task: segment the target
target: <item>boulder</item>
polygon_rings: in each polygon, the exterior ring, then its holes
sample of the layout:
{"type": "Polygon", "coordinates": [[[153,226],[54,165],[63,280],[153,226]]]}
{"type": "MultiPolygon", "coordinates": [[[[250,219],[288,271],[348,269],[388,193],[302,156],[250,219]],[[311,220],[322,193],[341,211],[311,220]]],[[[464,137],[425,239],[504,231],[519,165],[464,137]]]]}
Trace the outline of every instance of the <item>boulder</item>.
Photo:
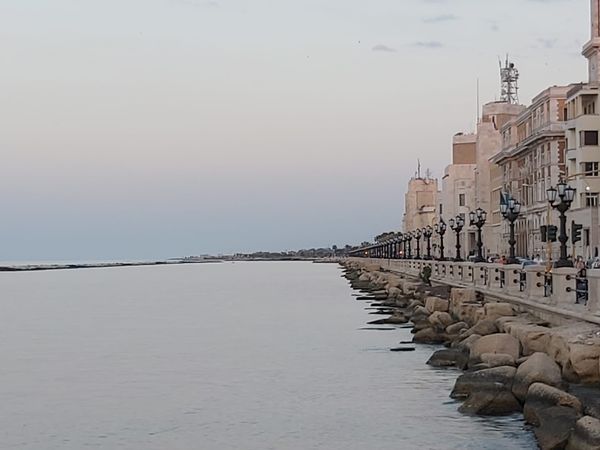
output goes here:
{"type": "Polygon", "coordinates": [[[431,324],[431,325],[440,330],[444,330],[453,323],[453,319],[447,312],[435,311],[429,316],[428,320],[431,324]]]}
{"type": "Polygon", "coordinates": [[[580,417],[582,413],[582,404],[576,397],[557,388],[541,383],[533,383],[529,388],[525,401],[524,410],[524,415],[526,422],[536,426],[540,423],[538,415],[541,410],[554,406],[558,406],[571,408],[580,417]]]}
{"type": "Polygon", "coordinates": [[[595,383],[600,382],[600,345],[589,345],[581,343],[573,343],[569,345],[569,358],[573,372],[577,375],[578,379],[586,383],[595,383]]]}
{"type": "Polygon", "coordinates": [[[480,304],[474,303],[465,303],[460,305],[459,305],[453,310],[453,314],[459,321],[463,321],[467,323],[471,326],[482,320],[485,316],[484,308],[480,304]]]}
{"type": "Polygon", "coordinates": [[[568,441],[566,449],[569,450],[596,450],[600,449],[600,420],[596,418],[588,416],[584,416],[577,421],[568,441]]]}
{"type": "Polygon", "coordinates": [[[413,338],[413,342],[427,344],[441,344],[445,342],[447,338],[445,334],[437,332],[434,328],[430,327],[420,330],[415,333],[413,338]]]}
{"type": "Polygon", "coordinates": [[[449,301],[438,297],[428,297],[425,302],[425,308],[431,313],[437,311],[444,312],[448,312],[449,308],[449,301]]]}
{"type": "Polygon", "coordinates": [[[532,355],[523,363],[518,367],[512,389],[515,396],[521,401],[525,401],[529,388],[534,383],[539,382],[551,386],[558,387],[562,385],[561,369],[554,360],[544,353],[537,352],[532,355]]]}
{"type": "Polygon", "coordinates": [[[579,416],[572,408],[561,406],[552,406],[539,411],[537,416],[538,424],[533,430],[537,440],[538,445],[541,450],[553,450],[564,449],[568,442],[578,420],[579,416]]]}
{"type": "Polygon", "coordinates": [[[462,330],[466,330],[469,326],[464,322],[460,322],[450,325],[445,329],[447,333],[452,335],[459,334],[462,330]]]}
{"type": "Polygon", "coordinates": [[[457,350],[451,349],[442,349],[434,352],[427,362],[427,364],[436,367],[456,367],[463,370],[466,368],[468,361],[468,356],[464,353],[457,350]]]}
{"type": "Polygon", "coordinates": [[[483,336],[494,334],[498,333],[498,329],[494,321],[487,319],[483,319],[478,322],[472,327],[465,332],[465,335],[468,336],[473,334],[477,334],[483,336]]]}
{"type": "Polygon", "coordinates": [[[430,314],[430,313],[425,307],[421,306],[416,306],[414,310],[412,315],[413,321],[416,321],[428,318],[430,314]]]}
{"type": "Polygon", "coordinates": [[[511,391],[513,379],[516,373],[516,368],[508,366],[504,366],[494,368],[486,369],[474,372],[468,372],[459,376],[450,395],[453,398],[466,398],[474,392],[478,391],[487,390],[493,391],[506,390],[511,391]]]}
{"type": "Polygon", "coordinates": [[[514,311],[512,305],[509,303],[499,303],[488,303],[484,305],[485,315],[486,319],[494,321],[501,317],[510,316],[514,316],[514,311]]]}
{"type": "Polygon", "coordinates": [[[481,355],[485,353],[498,353],[510,355],[515,361],[519,358],[520,348],[519,341],[510,335],[498,333],[485,336],[483,336],[474,342],[470,350],[470,358],[475,361],[481,361],[481,355]]]}
{"type": "Polygon", "coordinates": [[[491,416],[510,414],[516,412],[521,411],[521,405],[511,392],[507,390],[485,390],[481,391],[477,391],[470,395],[459,408],[460,412],[468,414],[486,415],[491,416]]]}
{"type": "Polygon", "coordinates": [[[491,367],[510,366],[514,366],[516,365],[515,361],[511,355],[498,353],[485,353],[481,355],[481,362],[491,367]]]}
{"type": "Polygon", "coordinates": [[[462,340],[454,342],[452,346],[458,350],[468,353],[469,353],[473,344],[482,336],[474,334],[462,340]]]}
{"type": "Polygon", "coordinates": [[[485,369],[474,372],[468,372],[460,376],[456,382],[450,397],[460,399],[465,398],[465,401],[458,410],[464,413],[486,415],[498,415],[511,413],[522,410],[520,404],[511,391],[511,387],[516,368],[504,366],[493,368],[485,369]]]}
{"type": "Polygon", "coordinates": [[[388,290],[388,297],[393,298],[398,298],[402,297],[403,294],[402,294],[401,290],[396,287],[390,287],[388,290]]]}
{"type": "Polygon", "coordinates": [[[456,288],[452,288],[450,294],[450,308],[453,313],[458,306],[465,303],[472,303],[476,302],[476,293],[474,289],[456,288]]]}

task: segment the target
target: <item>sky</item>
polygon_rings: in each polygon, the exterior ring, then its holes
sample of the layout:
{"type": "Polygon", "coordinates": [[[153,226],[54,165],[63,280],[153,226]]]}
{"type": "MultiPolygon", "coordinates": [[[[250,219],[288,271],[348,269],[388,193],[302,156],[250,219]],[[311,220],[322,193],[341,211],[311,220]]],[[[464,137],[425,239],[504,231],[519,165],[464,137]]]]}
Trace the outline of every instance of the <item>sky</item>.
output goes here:
{"type": "Polygon", "coordinates": [[[474,131],[477,114],[477,78],[482,103],[499,97],[498,59],[508,53],[520,71],[520,101],[525,104],[548,86],[585,81],[588,72],[580,49],[589,36],[589,0],[360,0],[0,0],[0,52],[3,62],[0,72],[0,260],[59,260],[140,259],[265,250],[283,250],[358,243],[401,226],[404,192],[408,179],[416,173],[417,159],[438,178],[450,160],[452,134],[474,131]]]}

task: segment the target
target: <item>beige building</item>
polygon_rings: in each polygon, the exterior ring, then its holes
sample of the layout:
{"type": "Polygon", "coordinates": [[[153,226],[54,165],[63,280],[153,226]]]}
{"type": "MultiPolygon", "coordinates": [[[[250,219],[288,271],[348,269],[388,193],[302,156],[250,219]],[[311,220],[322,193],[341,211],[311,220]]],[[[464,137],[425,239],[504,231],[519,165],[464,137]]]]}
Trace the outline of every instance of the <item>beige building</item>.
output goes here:
{"type": "MultiPolygon", "coordinates": [[[[462,217],[465,222],[465,226],[460,234],[461,250],[461,257],[465,258],[476,248],[475,233],[469,226],[469,211],[476,209],[475,187],[476,149],[477,136],[473,134],[466,134],[458,133],[453,137],[452,148],[452,163],[446,167],[442,182],[442,190],[441,197],[442,201],[441,214],[447,224],[451,218],[462,217]]],[[[455,256],[456,234],[449,228],[445,242],[447,256],[455,256]]]]}
{"type": "MultiPolygon", "coordinates": [[[[553,86],[538,94],[532,101],[531,105],[522,111],[519,115],[502,126],[500,130],[502,137],[502,150],[491,159],[500,168],[495,183],[498,199],[501,192],[507,192],[522,204],[521,216],[516,223],[516,255],[524,257],[528,256],[543,255],[545,251],[545,244],[541,242],[540,225],[547,225],[549,220],[555,223],[546,198],[546,189],[558,183],[560,175],[564,170],[564,158],[566,145],[565,134],[565,104],[567,93],[573,86],[553,86]]],[[[498,238],[502,242],[507,242],[509,237],[509,224],[505,221],[500,227],[498,238]]],[[[505,245],[502,253],[508,253],[508,246],[505,245]]]]}
{"type": "Polygon", "coordinates": [[[485,210],[488,214],[487,221],[483,229],[483,247],[484,255],[501,254],[504,250],[504,244],[499,237],[502,235],[503,223],[499,207],[500,194],[502,183],[502,174],[498,166],[489,161],[502,149],[502,136],[499,130],[524,111],[525,106],[503,102],[491,102],[483,105],[481,118],[477,126],[475,185],[475,205],[485,210]]]}
{"type": "Polygon", "coordinates": [[[405,211],[403,219],[403,232],[409,232],[429,226],[433,226],[436,220],[438,201],[438,180],[433,178],[428,177],[422,178],[417,176],[411,179],[408,184],[408,189],[405,195],[405,211]]]}
{"type": "Polygon", "coordinates": [[[591,29],[591,39],[584,45],[582,54],[588,59],[588,70],[589,76],[588,83],[584,83],[574,86],[567,94],[566,113],[567,117],[566,130],[566,170],[567,180],[571,186],[577,189],[577,194],[568,215],[569,219],[583,225],[582,241],[576,245],[573,254],[589,257],[593,257],[598,255],[600,244],[599,227],[600,221],[598,209],[600,190],[600,148],[599,144],[600,122],[600,99],[599,95],[600,75],[600,0],[592,0],[591,29]]]}

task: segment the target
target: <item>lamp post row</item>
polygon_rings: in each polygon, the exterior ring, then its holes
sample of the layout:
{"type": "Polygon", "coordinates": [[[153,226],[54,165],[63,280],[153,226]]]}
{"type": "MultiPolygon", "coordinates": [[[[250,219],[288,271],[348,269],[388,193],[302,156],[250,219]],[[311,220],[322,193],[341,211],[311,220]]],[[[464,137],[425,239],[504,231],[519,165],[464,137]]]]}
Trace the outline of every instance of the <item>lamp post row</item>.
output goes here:
{"type": "MultiPolygon", "coordinates": [[[[433,227],[429,226],[406,233],[398,233],[396,237],[372,247],[364,253],[368,256],[383,257],[398,259],[401,254],[403,259],[413,259],[412,250],[412,240],[416,241],[416,252],[415,259],[431,260],[431,238],[434,232],[438,234],[440,243],[439,247],[440,253],[438,260],[442,261],[446,260],[444,252],[444,238],[447,228],[445,221],[441,218],[433,227]],[[421,238],[426,250],[425,255],[421,255],[421,238]]],[[[559,212],[560,233],[558,237],[560,244],[560,259],[555,263],[555,267],[573,267],[573,261],[568,258],[567,251],[568,236],[566,229],[567,218],[565,213],[570,209],[577,190],[569,185],[562,179],[556,186],[546,190],[549,206],[559,212]]],[[[500,210],[502,217],[509,222],[509,253],[508,264],[517,264],[516,251],[515,224],[521,215],[521,203],[510,194],[501,193],[500,210]]],[[[480,208],[469,213],[469,226],[477,228],[477,253],[474,262],[484,262],[483,252],[482,229],[487,219],[487,212],[480,208]]],[[[465,226],[465,219],[460,215],[449,220],[449,226],[456,234],[455,254],[454,261],[463,261],[461,254],[460,234],[465,226]]]]}

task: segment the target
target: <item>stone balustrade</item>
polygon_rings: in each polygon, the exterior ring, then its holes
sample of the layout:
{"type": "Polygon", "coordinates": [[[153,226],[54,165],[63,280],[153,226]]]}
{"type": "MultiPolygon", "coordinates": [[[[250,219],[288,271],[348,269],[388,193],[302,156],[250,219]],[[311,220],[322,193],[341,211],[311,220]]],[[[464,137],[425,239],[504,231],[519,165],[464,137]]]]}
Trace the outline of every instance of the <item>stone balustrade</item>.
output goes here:
{"type": "Polygon", "coordinates": [[[577,288],[583,287],[577,281],[575,268],[555,268],[546,274],[546,267],[542,265],[533,265],[527,266],[486,263],[422,260],[351,258],[365,262],[380,265],[383,269],[417,277],[422,273],[424,267],[431,266],[431,280],[459,287],[472,287],[486,296],[522,305],[526,309],[534,309],[542,318],[544,314],[559,315],[568,318],[587,321],[600,324],[600,270],[587,270],[587,302],[582,300],[578,301],[577,288]]]}

